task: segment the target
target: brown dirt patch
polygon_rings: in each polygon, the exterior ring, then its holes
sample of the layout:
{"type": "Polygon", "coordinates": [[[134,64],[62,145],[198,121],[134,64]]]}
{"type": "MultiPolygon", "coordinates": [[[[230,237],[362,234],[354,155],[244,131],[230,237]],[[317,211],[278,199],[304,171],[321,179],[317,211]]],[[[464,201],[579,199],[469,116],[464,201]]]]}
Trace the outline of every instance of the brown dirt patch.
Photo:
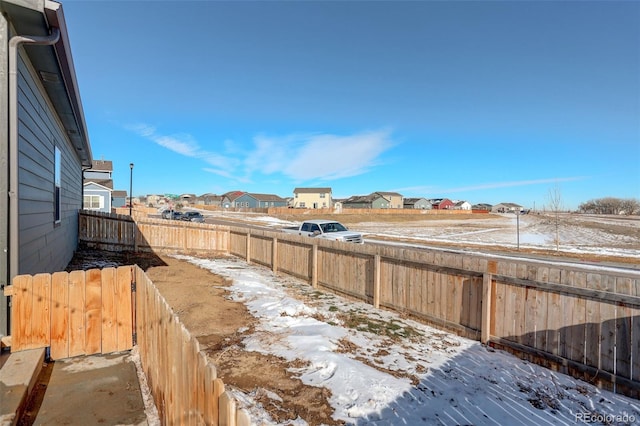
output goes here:
{"type": "MultiPolygon", "coordinates": [[[[228,287],[230,283],[223,278],[188,262],[165,256],[161,256],[145,270],[148,275],[191,333],[196,336],[202,347],[217,367],[218,375],[226,385],[252,394],[258,400],[277,422],[302,418],[310,425],[328,425],[343,424],[332,419],[333,410],[328,401],[332,393],[326,389],[305,385],[288,370],[293,364],[276,357],[246,351],[243,346],[242,338],[253,331],[255,320],[243,304],[229,299],[228,287]]],[[[126,259],[137,263],[134,255],[130,254],[126,259]]],[[[116,253],[102,253],[103,258],[110,255],[120,256],[116,253]]]]}

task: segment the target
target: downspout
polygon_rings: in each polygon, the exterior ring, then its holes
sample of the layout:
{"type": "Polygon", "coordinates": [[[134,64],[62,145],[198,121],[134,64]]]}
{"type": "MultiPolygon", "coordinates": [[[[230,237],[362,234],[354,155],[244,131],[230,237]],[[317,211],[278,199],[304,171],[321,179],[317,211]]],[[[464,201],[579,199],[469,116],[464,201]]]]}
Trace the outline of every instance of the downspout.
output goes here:
{"type": "Polygon", "coordinates": [[[17,35],[11,38],[9,42],[9,161],[9,237],[9,259],[8,272],[9,284],[19,271],[19,261],[18,190],[18,95],[18,49],[21,44],[44,45],[53,45],[59,40],[60,32],[58,28],[52,27],[50,36],[29,36],[17,35]]]}

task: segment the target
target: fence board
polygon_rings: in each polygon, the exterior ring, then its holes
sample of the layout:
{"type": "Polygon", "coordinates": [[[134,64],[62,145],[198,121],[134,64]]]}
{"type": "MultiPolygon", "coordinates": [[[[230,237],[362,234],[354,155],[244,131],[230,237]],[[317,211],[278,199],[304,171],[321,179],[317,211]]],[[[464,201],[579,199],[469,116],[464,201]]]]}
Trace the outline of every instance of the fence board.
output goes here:
{"type": "Polygon", "coordinates": [[[13,316],[12,327],[12,349],[19,350],[31,349],[31,328],[30,323],[32,312],[32,276],[18,276],[13,279],[14,290],[15,294],[12,299],[13,304],[12,309],[15,313],[13,316]]]}
{"type": "Polygon", "coordinates": [[[32,330],[32,339],[31,343],[33,347],[44,347],[49,345],[50,337],[50,317],[51,313],[50,309],[51,301],[51,274],[38,274],[33,277],[32,285],[33,299],[33,305],[32,316],[30,319],[32,330]]]}
{"type": "MultiPolygon", "coordinates": [[[[627,306],[621,304],[617,306],[616,319],[616,357],[615,361],[616,369],[616,374],[626,378],[631,378],[631,353],[633,343],[632,338],[632,310],[627,306]]],[[[631,294],[632,282],[630,278],[617,277],[615,292],[622,294],[631,294]]]]}
{"type": "MultiPolygon", "coordinates": [[[[586,300],[583,298],[574,298],[572,321],[567,326],[571,327],[571,337],[567,345],[569,349],[568,359],[582,363],[586,363],[586,300]]],[[[580,288],[586,288],[586,273],[582,272],[575,272],[573,282],[573,286],[580,288]]]]}
{"type": "MultiPolygon", "coordinates": [[[[616,357],[615,353],[616,335],[616,305],[608,303],[602,303],[600,312],[602,317],[600,318],[601,324],[600,351],[601,369],[611,373],[615,373],[615,363],[616,357]]],[[[601,290],[615,292],[615,278],[608,276],[602,278],[601,286],[601,290]]]]}
{"type": "Polygon", "coordinates": [[[101,334],[102,328],[101,324],[102,320],[101,314],[102,310],[102,303],[101,272],[98,268],[86,271],[85,293],[85,355],[101,353],[101,334]]]}
{"type": "Polygon", "coordinates": [[[134,331],[132,314],[133,309],[131,297],[131,284],[133,280],[132,270],[132,266],[122,266],[117,268],[116,272],[117,280],[117,287],[116,291],[118,296],[118,302],[116,306],[116,313],[118,329],[117,332],[117,344],[118,352],[133,347],[133,338],[132,334],[134,331]]]}
{"type": "Polygon", "coordinates": [[[101,273],[102,289],[102,325],[101,336],[102,340],[101,344],[103,353],[114,352],[118,350],[118,330],[117,305],[118,301],[116,268],[111,267],[102,269],[101,273]]]}
{"type": "Polygon", "coordinates": [[[69,314],[70,330],[69,356],[72,357],[85,354],[85,313],[84,309],[85,305],[85,271],[72,271],[69,276],[69,302],[70,316],[69,314]]]}
{"type": "MultiPolygon", "coordinates": [[[[632,371],[632,379],[636,381],[640,381],[640,309],[634,308],[631,314],[632,318],[631,333],[633,345],[631,349],[632,371]]],[[[632,281],[631,292],[634,296],[640,296],[640,279],[636,279],[632,281]]]]}
{"type": "Polygon", "coordinates": [[[65,272],[55,272],[52,277],[52,291],[51,326],[51,355],[52,359],[61,359],[69,357],[69,339],[70,333],[69,328],[70,324],[69,295],[69,274],[65,272]]]}

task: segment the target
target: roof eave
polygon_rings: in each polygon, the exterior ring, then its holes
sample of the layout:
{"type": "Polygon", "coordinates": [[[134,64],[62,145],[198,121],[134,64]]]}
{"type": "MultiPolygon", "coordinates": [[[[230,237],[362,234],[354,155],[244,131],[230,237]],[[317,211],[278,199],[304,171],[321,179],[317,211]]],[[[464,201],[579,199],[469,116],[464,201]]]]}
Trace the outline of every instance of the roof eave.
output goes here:
{"type": "Polygon", "coordinates": [[[25,45],[25,51],[37,72],[41,82],[63,126],[69,140],[74,147],[83,167],[92,167],[92,156],[90,144],[74,68],[65,20],[61,4],[51,0],[0,0],[0,11],[8,15],[18,35],[37,36],[49,35],[51,28],[58,28],[60,32],[60,39],[52,46],[45,46],[25,45]]]}

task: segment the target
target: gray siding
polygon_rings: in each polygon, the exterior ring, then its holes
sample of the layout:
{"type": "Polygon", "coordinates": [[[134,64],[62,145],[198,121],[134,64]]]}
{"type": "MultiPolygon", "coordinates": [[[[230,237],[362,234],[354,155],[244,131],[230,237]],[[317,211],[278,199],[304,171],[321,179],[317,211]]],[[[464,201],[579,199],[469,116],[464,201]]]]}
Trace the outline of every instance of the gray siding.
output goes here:
{"type": "Polygon", "coordinates": [[[81,207],[82,199],[82,181],[81,164],[46,96],[40,82],[34,78],[34,72],[20,54],[18,90],[19,144],[18,162],[19,176],[19,274],[30,274],[63,270],[71,259],[77,246],[78,211],[81,207]],[[61,207],[60,222],[54,223],[54,155],[56,145],[61,152],[61,207]]]}

